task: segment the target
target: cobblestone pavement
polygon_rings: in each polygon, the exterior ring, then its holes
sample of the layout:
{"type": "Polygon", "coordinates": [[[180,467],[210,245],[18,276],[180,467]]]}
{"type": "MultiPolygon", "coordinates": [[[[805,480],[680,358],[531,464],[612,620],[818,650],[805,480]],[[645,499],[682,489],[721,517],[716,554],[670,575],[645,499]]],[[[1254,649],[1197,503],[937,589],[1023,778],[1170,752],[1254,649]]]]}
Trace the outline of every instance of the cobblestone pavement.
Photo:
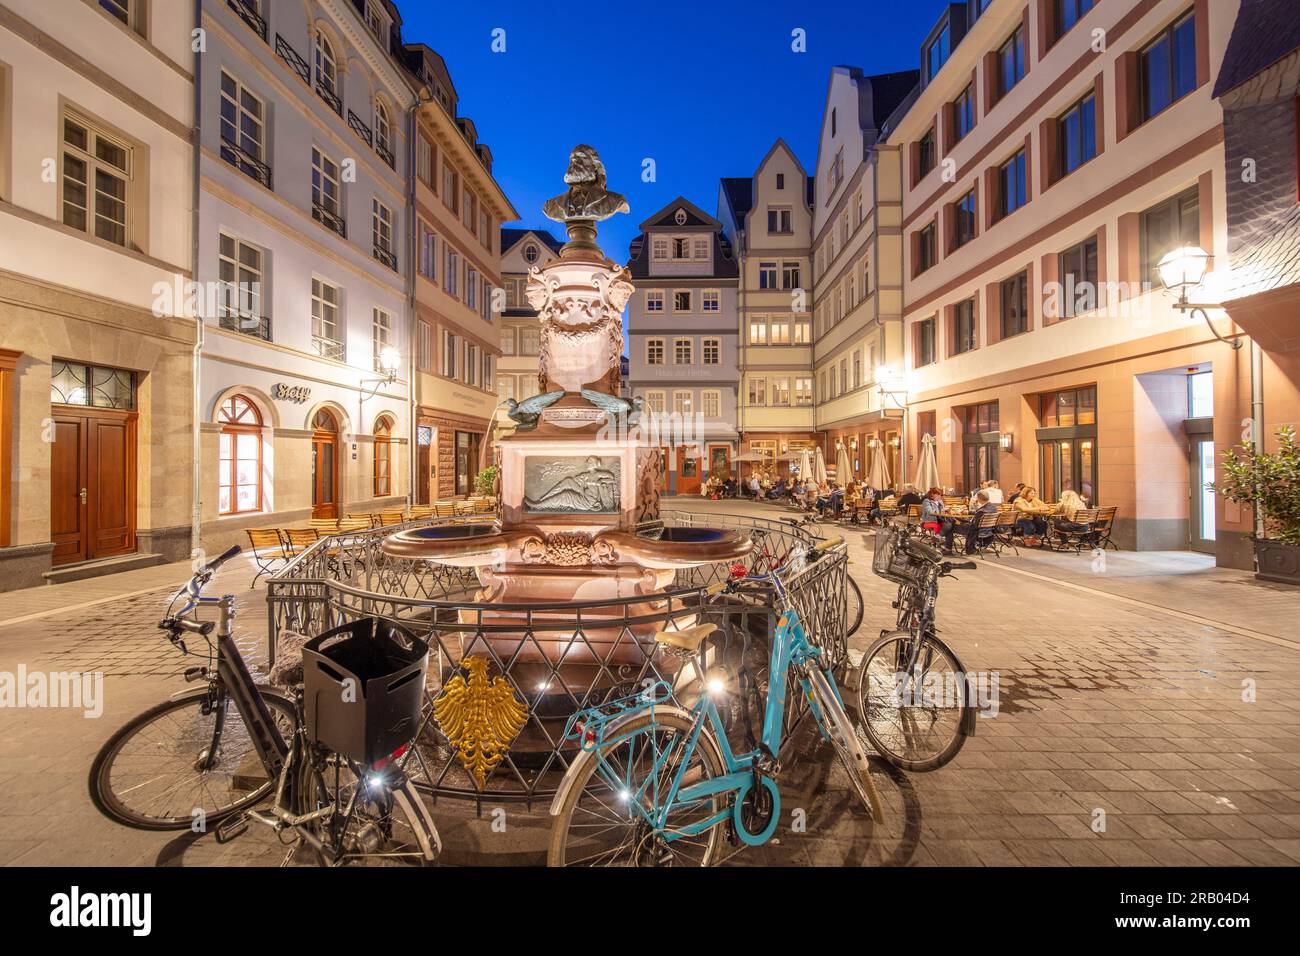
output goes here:
{"type": "MultiPolygon", "coordinates": [[[[972,671],[997,672],[1000,683],[999,712],[980,724],[956,760],[936,772],[903,774],[878,763],[873,771],[887,803],[887,821],[875,827],[854,807],[839,767],[821,749],[782,770],[784,823],[774,844],[734,855],[734,864],[811,865],[1285,865],[1300,862],[1300,595],[1186,555],[1111,555],[1098,571],[1089,556],[1029,554],[982,561],[980,570],[943,582],[939,618],[944,637],[972,671]]],[[[121,584],[122,598],[59,613],[46,595],[0,595],[0,670],[101,670],[105,675],[104,716],[91,720],[69,710],[0,709],[0,864],[127,865],[275,864],[285,853],[270,834],[251,831],[223,848],[209,836],[140,833],[119,827],[98,816],[86,795],[86,769],[103,740],[132,715],[185,686],[179,677],[187,663],[154,630],[166,591],[137,592],[163,583],[160,568],[121,584]]],[[[543,808],[505,807],[505,833],[457,802],[434,804],[451,864],[533,864],[541,861],[548,827],[543,808]]],[[[864,592],[867,618],[852,644],[859,653],[892,618],[893,587],[870,574],[870,533],[848,529],[852,573],[864,592]]],[[[213,589],[238,592],[241,644],[254,661],[262,657],[267,623],[262,589],[248,590],[252,570],[240,564],[223,571],[213,589]]],[[[94,592],[68,593],[66,605],[100,601],[112,592],[101,581],[94,592]]],[[[668,506],[753,512],[755,505],[672,502],[668,506]]]]}

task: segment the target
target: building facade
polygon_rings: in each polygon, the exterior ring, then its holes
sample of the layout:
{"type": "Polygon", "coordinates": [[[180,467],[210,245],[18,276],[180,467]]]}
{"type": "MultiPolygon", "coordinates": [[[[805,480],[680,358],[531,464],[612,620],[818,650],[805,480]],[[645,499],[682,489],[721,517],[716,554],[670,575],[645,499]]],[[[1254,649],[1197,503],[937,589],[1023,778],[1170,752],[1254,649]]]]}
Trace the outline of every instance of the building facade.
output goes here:
{"type": "Polygon", "coordinates": [[[722,179],[719,190],[718,218],[735,254],[739,273],[737,295],[739,385],[737,427],[741,437],[741,452],[759,452],[770,461],[740,467],[741,478],[753,468],[772,469],[777,458],[815,445],[810,250],[813,182],[786,143],[778,138],[751,177],[722,179]]]}
{"type": "Polygon", "coordinates": [[[628,304],[629,356],[628,386],[650,414],[666,422],[657,435],[666,465],[663,473],[664,489],[671,494],[696,494],[711,475],[732,476],[739,437],[736,429],[739,382],[738,360],[737,263],[720,222],[680,196],[640,224],[641,233],[631,244],[628,265],[636,290],[628,304]]]}
{"type": "Polygon", "coordinates": [[[189,557],[191,543],[191,442],[194,323],[185,317],[184,286],[192,277],[194,69],[192,5],[119,0],[113,3],[49,3],[42,0],[7,0],[0,8],[0,591],[189,557]]]}
{"type": "MultiPolygon", "coordinates": [[[[502,278],[505,292],[505,309],[500,315],[501,355],[497,371],[496,386],[499,403],[511,399],[520,401],[539,393],[540,320],[537,311],[531,307],[525,296],[529,269],[542,267],[558,258],[563,243],[546,230],[502,228],[500,237],[502,278]]],[[[498,427],[513,427],[504,407],[497,410],[498,427]]]]}
{"type": "Polygon", "coordinates": [[[855,68],[838,67],[831,71],[819,140],[812,232],[815,423],[828,464],[834,464],[840,444],[846,449],[852,471],[860,477],[868,474],[870,442],[881,441],[891,477],[897,480],[903,415],[896,401],[882,391],[877,370],[903,364],[902,307],[901,150],[882,141],[890,118],[916,89],[916,71],[870,76],[855,68]]]}
{"type": "Polygon", "coordinates": [[[203,543],[210,551],[243,541],[246,528],[285,526],[403,506],[409,493],[410,373],[407,224],[408,120],[414,99],[404,68],[397,8],[379,1],[318,0],[309,4],[207,1],[202,6],[208,48],[201,61],[199,288],[217,290],[205,307],[200,389],[201,480],[203,543]]]}
{"type": "MultiPolygon", "coordinates": [[[[1180,245],[1201,246],[1222,266],[1228,261],[1222,111],[1210,93],[1238,7],[1237,1],[1146,0],[1142,3],[973,0],[949,6],[922,49],[922,84],[915,101],[886,139],[905,154],[903,209],[906,346],[908,351],[909,455],[914,461],[923,434],[936,435],[941,483],[965,491],[987,479],[1034,484],[1048,500],[1071,488],[1096,505],[1116,505],[1115,539],[1123,548],[1217,550],[1217,541],[1250,531],[1239,512],[1199,490],[1214,473],[1214,451],[1239,441],[1242,419],[1249,417],[1249,350],[1231,347],[1241,332],[1216,308],[1209,319],[1179,311],[1160,287],[1155,264],[1180,245]]],[[[1221,563],[1239,564],[1240,547],[1220,551],[1221,563]]]]}
{"type": "Polygon", "coordinates": [[[416,432],[416,498],[420,503],[473,494],[476,474],[487,461],[491,424],[497,403],[496,372],[501,351],[500,330],[496,315],[504,306],[500,268],[500,225],[519,217],[492,174],[492,152],[479,140],[472,120],[458,114],[458,97],[442,57],[425,45],[407,45],[407,58],[421,102],[416,112],[414,197],[416,238],[415,310],[417,427],[416,432]]]}

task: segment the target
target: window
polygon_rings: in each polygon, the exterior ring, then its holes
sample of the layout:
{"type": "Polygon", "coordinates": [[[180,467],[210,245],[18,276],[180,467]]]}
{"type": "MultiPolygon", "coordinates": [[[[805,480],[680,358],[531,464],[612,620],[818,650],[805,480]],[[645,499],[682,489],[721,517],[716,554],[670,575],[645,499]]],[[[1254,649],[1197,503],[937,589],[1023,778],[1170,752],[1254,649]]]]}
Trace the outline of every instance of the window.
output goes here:
{"type": "Polygon", "coordinates": [[[420,237],[419,274],[431,280],[436,280],[437,244],[436,235],[422,219],[419,224],[420,237]]]}
{"type": "Polygon", "coordinates": [[[1059,176],[1065,176],[1096,156],[1096,113],[1095,94],[1089,94],[1058,119],[1059,176]]]}
{"type": "Polygon", "coordinates": [[[1055,6],[1055,29],[1057,39],[1065,34],[1092,9],[1095,0],[1054,0],[1055,6]]]}
{"type": "Polygon", "coordinates": [[[221,75],[220,114],[221,158],[249,176],[269,186],[269,172],[264,164],[265,148],[265,109],[263,101],[223,70],[221,75]]]}
{"type": "Polygon", "coordinates": [[[1160,281],[1156,266],[1164,255],[1182,245],[1196,246],[1200,244],[1200,225],[1199,194],[1195,186],[1182,193],[1142,213],[1140,229],[1142,257],[1144,265],[1143,279],[1159,289],[1160,281]]]}
{"type": "Polygon", "coordinates": [[[338,322],[339,308],[339,288],[320,279],[312,278],[312,298],[311,302],[313,346],[317,354],[323,357],[342,360],[343,350],[338,322]]]}
{"type": "Polygon", "coordinates": [[[705,338],[702,342],[702,363],[705,365],[720,365],[721,340],[716,338],[705,338]]]}
{"type": "Polygon", "coordinates": [[[540,329],[534,328],[522,328],[519,333],[520,349],[520,354],[524,356],[534,356],[539,354],[540,342],[540,329]]]}
{"type": "Polygon", "coordinates": [[[99,6],[104,10],[124,24],[129,26],[131,21],[130,12],[130,4],[129,0],[99,0],[99,6]]]}
{"type": "Polygon", "coordinates": [[[666,406],[666,396],[664,391],[660,390],[650,390],[645,393],[645,405],[653,414],[664,414],[666,406]]]}
{"type": "Polygon", "coordinates": [[[917,233],[916,252],[916,262],[915,273],[919,274],[931,268],[937,260],[936,225],[932,222],[917,233]]]}
{"type": "Polygon", "coordinates": [[[720,293],[717,291],[703,291],[701,299],[701,310],[704,312],[712,312],[716,313],[720,311],[720,293]]]}
{"type": "Polygon", "coordinates": [[[534,243],[527,243],[524,248],[522,255],[526,262],[530,264],[536,263],[540,255],[540,250],[534,243]]]}
{"type": "Polygon", "coordinates": [[[949,24],[945,23],[938,35],[925,49],[923,56],[923,64],[927,83],[936,76],[950,55],[950,33],[949,24]]]}
{"type": "Polygon", "coordinates": [[[217,420],[220,425],[219,448],[219,492],[218,510],[221,516],[262,511],[262,444],[261,437],[262,419],[256,407],[243,395],[234,395],[223,402],[218,410],[217,420]]]}
{"type": "Polygon", "coordinates": [[[464,301],[466,306],[473,310],[478,309],[479,274],[473,266],[466,266],[466,273],[465,292],[464,301]]]}
{"type": "Polygon", "coordinates": [[[315,66],[315,81],[317,91],[336,112],[341,112],[341,105],[337,61],[333,47],[323,31],[317,31],[314,54],[315,66]]]}
{"type": "Polygon", "coordinates": [[[974,128],[976,121],[975,97],[973,85],[968,85],[953,103],[953,143],[959,142],[974,128]]]}
{"type": "Polygon", "coordinates": [[[477,211],[477,196],[467,187],[464,191],[464,201],[462,207],[462,221],[465,226],[472,236],[474,236],[478,220],[477,211]]]}
{"type": "Polygon", "coordinates": [[[779,377],[771,379],[771,404],[778,406],[788,406],[790,403],[790,382],[789,378],[783,377],[779,377]]]}
{"type": "Polygon", "coordinates": [[[499,399],[503,400],[517,397],[515,391],[515,380],[513,376],[507,375],[501,375],[497,377],[497,394],[499,399]]]}
{"type": "Polygon", "coordinates": [[[392,260],[390,265],[395,268],[396,260],[392,250],[393,242],[393,220],[392,211],[384,204],[377,199],[372,199],[372,237],[376,257],[386,256],[392,260]]]}
{"type": "Polygon", "coordinates": [[[759,290],[771,290],[777,288],[777,265],[775,261],[759,262],[759,290]]]}
{"type": "Polygon", "coordinates": [[[435,151],[431,142],[421,132],[417,139],[417,176],[432,190],[436,190],[436,184],[434,179],[435,159],[435,151]]]}
{"type": "Polygon", "coordinates": [[[713,419],[717,419],[721,417],[721,392],[717,390],[705,390],[701,392],[701,407],[702,415],[706,418],[713,419]]]}
{"type": "Polygon", "coordinates": [[[693,400],[693,392],[686,390],[678,390],[673,392],[673,412],[684,416],[692,414],[693,400]]]}
{"type": "Polygon", "coordinates": [[[1040,396],[1040,427],[1070,427],[1096,424],[1096,386],[1085,387],[1045,393],[1040,396]]]}
{"type": "Polygon", "coordinates": [[[662,312],[664,309],[664,292],[660,290],[648,290],[645,295],[645,306],[647,312],[662,312]]]}
{"type": "Polygon", "coordinates": [[[657,237],[652,240],[652,258],[657,261],[663,261],[668,259],[670,246],[666,237],[657,237]]]}
{"type": "Polygon", "coordinates": [[[861,385],[865,384],[862,367],[862,355],[860,350],[855,350],[853,354],[853,377],[852,381],[855,388],[861,385]]]}
{"type": "Polygon", "coordinates": [[[782,263],[782,275],[781,280],[783,289],[795,289],[800,288],[801,271],[799,262],[795,261],[787,261],[782,263]]]}
{"type": "Polygon", "coordinates": [[[442,334],[441,373],[444,377],[455,379],[457,366],[457,356],[459,345],[458,337],[448,330],[444,329],[442,334]]]}
{"type": "Polygon", "coordinates": [[[484,247],[490,252],[492,249],[492,241],[493,233],[491,216],[483,204],[480,204],[480,227],[479,238],[484,247]]]}
{"type": "Polygon", "coordinates": [[[1000,407],[998,401],[993,401],[974,405],[966,406],[960,413],[963,434],[968,435],[986,434],[1000,431],[1000,407]]]}
{"type": "Polygon", "coordinates": [[[516,330],[513,328],[503,328],[501,331],[501,348],[503,356],[514,356],[516,353],[516,330]]]}
{"type": "Polygon", "coordinates": [[[1213,416],[1214,412],[1213,385],[1213,371],[1208,371],[1191,373],[1187,376],[1188,390],[1188,418],[1208,418],[1213,416]]]}
{"type": "Polygon", "coordinates": [[[135,409],[135,372],[108,367],[90,366],[54,359],[51,369],[51,403],[129,410],[135,409]]]}
{"type": "Polygon", "coordinates": [[[953,244],[954,248],[959,248],[976,237],[976,194],[973,188],[954,205],[954,217],[953,244]]]}
{"type": "Polygon", "coordinates": [[[375,497],[385,497],[391,495],[391,438],[393,421],[385,416],[375,422],[373,439],[374,451],[373,492],[375,497]]]}
{"type": "Polygon", "coordinates": [[[656,338],[646,339],[646,365],[665,365],[665,343],[663,339],[656,338]]]}
{"type": "Polygon", "coordinates": [[[767,404],[767,382],[766,378],[758,377],[753,377],[748,380],[748,403],[753,406],[761,406],[767,404]]]}
{"type": "Polygon", "coordinates": [[[685,237],[676,237],[671,240],[672,250],[672,258],[676,260],[685,260],[689,258],[690,254],[690,248],[689,239],[685,237]]]}
{"type": "Polygon", "coordinates": [[[921,138],[918,144],[918,180],[925,177],[935,166],[937,158],[934,130],[932,126],[921,138]]]}
{"type": "Polygon", "coordinates": [[[442,189],[442,198],[445,206],[454,213],[458,213],[460,192],[459,187],[459,176],[455,169],[444,158],[442,169],[443,174],[442,189]]]}
{"type": "Polygon", "coordinates": [[[388,29],[388,24],[386,19],[380,11],[379,3],[374,0],[364,0],[364,18],[367,25],[375,37],[383,43],[385,42],[385,34],[388,29]]]}
{"type": "Polygon", "coordinates": [[[998,175],[998,200],[997,211],[999,220],[1027,204],[1026,160],[1025,151],[1022,149],[1010,160],[1000,167],[998,175]]]}
{"type": "Polygon", "coordinates": [[[460,263],[460,255],[444,241],[444,265],[442,287],[449,295],[454,297],[459,295],[460,263]]]}
{"type": "Polygon", "coordinates": [[[463,381],[469,385],[477,386],[479,371],[479,346],[466,340],[464,344],[464,359],[462,365],[463,381]]]}
{"type": "Polygon", "coordinates": [[[916,346],[915,367],[921,367],[934,363],[936,359],[935,348],[935,322],[934,317],[917,322],[916,337],[916,346]]]}
{"type": "Polygon", "coordinates": [[[1016,29],[998,51],[997,91],[999,99],[1005,96],[1025,76],[1024,25],[1016,29]]]}
{"type": "Polygon", "coordinates": [[[977,334],[975,320],[975,300],[971,298],[958,303],[954,308],[953,331],[954,338],[953,345],[953,354],[959,354],[973,350],[977,347],[977,334]]]}
{"type": "Polygon", "coordinates": [[[1026,332],[1029,327],[1028,302],[1028,280],[1027,271],[1002,281],[1000,288],[1000,339],[1004,339],[1026,332]]]}
{"type": "Polygon", "coordinates": [[[694,238],[692,245],[693,249],[693,258],[698,261],[709,261],[711,257],[710,252],[710,239],[705,236],[699,236],[694,238]]]}
{"type": "Polygon", "coordinates": [[[1142,120],[1150,119],[1196,88],[1196,48],[1194,14],[1189,14],[1167,29],[1140,53],[1140,77],[1142,96],[1142,120]]]}
{"type": "Polygon", "coordinates": [[[388,111],[382,101],[376,100],[374,109],[375,131],[375,148],[380,157],[392,167],[394,160],[394,129],[388,111]]]}
{"type": "Polygon", "coordinates": [[[688,365],[693,363],[693,340],[688,338],[677,338],[674,343],[674,364],[679,365],[688,365]]]}
{"type": "Polygon", "coordinates": [[[968,14],[968,24],[973,24],[991,4],[992,0],[968,0],[967,6],[968,14]]]}
{"type": "Polygon", "coordinates": [[[1061,301],[1061,317],[1071,317],[1091,311],[1097,307],[1097,293],[1099,280],[1098,243],[1094,236],[1060,254],[1058,266],[1060,283],[1062,288],[1061,301]]]}
{"type": "Polygon", "coordinates": [[[63,224],[119,246],[126,246],[128,239],[128,187],[132,174],[132,151],[78,116],[68,113],[63,120],[62,190],[63,224]]]}
{"type": "Polygon", "coordinates": [[[433,367],[434,355],[434,331],[432,325],[422,320],[417,320],[417,365],[420,370],[431,371],[433,367]]]}
{"type": "Polygon", "coordinates": [[[769,345],[789,345],[791,341],[790,319],[783,316],[772,316],[769,327],[769,345]]]}
{"type": "Polygon", "coordinates": [[[523,278],[507,276],[505,280],[506,286],[506,301],[507,309],[524,309],[529,308],[526,298],[526,282],[523,278]]]}
{"type": "Polygon", "coordinates": [[[785,187],[785,177],[784,173],[777,173],[775,178],[776,180],[776,188],[782,191],[785,187]]]}
{"type": "Polygon", "coordinates": [[[340,214],[339,166],[317,148],[312,148],[312,196],[313,206],[318,218],[322,212],[331,219],[337,220],[340,214]]]}
{"type": "Polygon", "coordinates": [[[690,312],[692,308],[691,301],[692,295],[689,290],[677,290],[673,292],[674,300],[674,312],[690,312]]]}
{"type": "Polygon", "coordinates": [[[374,370],[382,371],[381,360],[383,351],[393,346],[393,329],[392,316],[383,310],[377,308],[373,310],[372,325],[372,349],[374,370]]]}
{"type": "Polygon", "coordinates": [[[962,428],[963,477],[968,490],[977,490],[982,482],[998,479],[999,449],[999,403],[995,401],[965,407],[958,410],[962,428]]]}
{"type": "Polygon", "coordinates": [[[813,401],[813,381],[812,377],[797,377],[795,380],[795,404],[798,406],[811,406],[813,401]]]}
{"type": "Polygon", "coordinates": [[[764,317],[755,317],[750,320],[750,325],[749,344],[754,345],[764,345],[767,341],[767,319],[764,317]]]}
{"type": "Polygon", "coordinates": [[[768,234],[788,235],[793,233],[792,220],[792,210],[788,207],[768,207],[768,234]]]}
{"type": "MultiPolygon", "coordinates": [[[[264,266],[262,250],[223,232],[219,236],[218,258],[220,287],[219,322],[222,327],[258,334],[262,334],[262,285],[264,266]]],[[[268,329],[263,337],[270,337],[268,329]]]]}

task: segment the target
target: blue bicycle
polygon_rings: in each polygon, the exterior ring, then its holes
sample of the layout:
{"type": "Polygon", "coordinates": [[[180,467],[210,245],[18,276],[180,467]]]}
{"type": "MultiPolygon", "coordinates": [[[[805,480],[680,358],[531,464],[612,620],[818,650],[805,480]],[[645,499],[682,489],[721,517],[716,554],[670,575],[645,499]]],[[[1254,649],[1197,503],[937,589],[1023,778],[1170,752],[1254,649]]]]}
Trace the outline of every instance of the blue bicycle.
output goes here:
{"type": "MultiPolygon", "coordinates": [[[[771,582],[783,607],[772,642],[760,742],[750,751],[736,754],[730,745],[717,701],[731,693],[730,675],[718,666],[702,672],[702,692],[690,710],[673,703],[673,688],[662,680],[639,693],[577,712],[567,721],[565,736],[580,748],[551,804],[552,830],[548,861],[551,866],[707,866],[719,861],[722,841],[728,830],[741,845],[758,846],[772,838],[780,819],[780,796],[776,781],[785,710],[787,682],[792,669],[822,738],[830,742],[847,770],[852,787],[876,823],[883,820],[882,805],[869,774],[864,739],[847,714],[832,672],[821,663],[822,650],[809,642],[782,582],[792,564],[765,575],[745,575],[708,588],[710,594],[743,591],[748,582],[771,582]]],[[[705,624],[660,632],[655,638],[665,651],[693,660],[701,672],[700,648],[717,626],[705,624]]],[[[842,541],[838,538],[820,542],[801,559],[814,562],[842,541]]]]}

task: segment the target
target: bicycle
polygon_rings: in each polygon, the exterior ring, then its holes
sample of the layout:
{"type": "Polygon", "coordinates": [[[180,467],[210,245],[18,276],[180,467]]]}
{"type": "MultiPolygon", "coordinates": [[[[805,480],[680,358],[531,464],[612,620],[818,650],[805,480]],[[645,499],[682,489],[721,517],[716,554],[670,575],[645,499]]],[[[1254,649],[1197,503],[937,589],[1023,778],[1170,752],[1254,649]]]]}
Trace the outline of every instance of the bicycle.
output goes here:
{"type": "MultiPolygon", "coordinates": [[[[755,528],[749,531],[754,544],[755,559],[752,564],[755,569],[780,567],[788,561],[799,546],[794,544],[778,556],[767,545],[767,529],[755,528]]],[[[845,635],[846,639],[852,637],[860,627],[864,616],[864,603],[860,588],[851,575],[845,574],[846,588],[846,624],[845,635]]]]}
{"type": "Polygon", "coordinates": [[[208,665],[187,668],[185,681],[204,681],[203,686],[179,694],[130,720],[107,740],[92,763],[89,776],[90,799],[102,814],[124,825],[143,830],[213,830],[222,844],[245,830],[250,819],[269,825],[283,841],[286,832],[292,838],[284,861],[287,865],[300,847],[308,846],[319,863],[332,865],[361,861],[432,862],[442,847],[431,815],[404,771],[414,747],[401,746],[387,758],[365,766],[308,739],[301,684],[288,692],[255,683],[233,638],[234,596],[204,597],[201,592],[218,569],[242,550],[237,545],[197,571],[188,583],[174,594],[159,627],[183,654],[189,653],[185,635],[201,636],[208,644],[208,665]],[[217,621],[198,621],[195,616],[199,608],[216,608],[217,621]],[[267,810],[253,809],[273,793],[267,810]]]}
{"type": "Polygon", "coordinates": [[[898,612],[895,630],[885,629],[865,653],[859,669],[858,710],[864,732],[877,752],[892,765],[908,771],[928,771],[944,765],[956,756],[968,736],[975,734],[976,714],[971,702],[965,669],[955,652],[936,635],[935,616],[939,580],[957,570],[976,570],[975,561],[949,562],[923,532],[888,526],[877,533],[873,572],[899,585],[893,606],[898,612]]]}
{"type": "MultiPolygon", "coordinates": [[[[883,807],[869,774],[864,743],[846,713],[833,674],[821,664],[821,650],[809,642],[782,581],[785,568],[764,575],[738,576],[705,589],[709,596],[740,589],[746,582],[771,582],[783,607],[772,640],[761,740],[743,754],[732,751],[716,700],[728,694],[729,676],[714,667],[702,673],[703,692],[690,710],[672,703],[672,687],[660,680],[642,692],[574,713],[566,723],[564,739],[577,742],[579,750],[553,800],[548,865],[708,865],[717,862],[723,830],[741,844],[758,847],[773,837],[780,819],[779,772],[788,673],[793,669],[822,739],[829,741],[846,768],[853,790],[876,823],[883,820],[883,807]]],[[[679,630],[664,630],[655,636],[661,647],[693,661],[699,672],[701,647],[717,628],[712,623],[679,630]]],[[[805,557],[816,561],[842,539],[819,542],[805,557]]]]}
{"type": "Polygon", "coordinates": [[[799,518],[784,518],[785,522],[809,535],[814,538],[820,538],[821,529],[819,516],[816,511],[810,511],[799,518]]]}

